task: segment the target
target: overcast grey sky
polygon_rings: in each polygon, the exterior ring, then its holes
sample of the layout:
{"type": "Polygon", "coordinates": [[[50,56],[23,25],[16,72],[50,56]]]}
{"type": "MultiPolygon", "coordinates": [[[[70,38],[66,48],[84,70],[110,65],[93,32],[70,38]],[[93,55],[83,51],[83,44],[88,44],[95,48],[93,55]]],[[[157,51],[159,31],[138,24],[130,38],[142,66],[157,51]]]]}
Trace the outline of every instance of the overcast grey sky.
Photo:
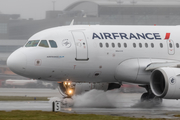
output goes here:
{"type": "MultiPolygon", "coordinates": [[[[69,5],[76,1],[81,1],[79,0],[0,0],[0,12],[1,12],[5,14],[21,14],[21,18],[24,18],[29,19],[27,18],[41,19],[45,18],[45,12],[53,9],[53,2],[51,1],[56,1],[56,10],[62,10],[68,6],[69,5]]],[[[167,2],[167,1],[169,2],[176,1],[180,2],[180,0],[134,0],[137,1],[156,2],[160,1],[167,2]]],[[[134,1],[132,0],[122,0],[123,2],[126,1],[134,1]]],[[[114,1],[112,0],[106,0],[109,1],[114,1]]],[[[117,0],[113,0],[115,1],[117,0]]]]}
{"type": "Polygon", "coordinates": [[[62,10],[70,4],[77,0],[0,0],[0,12],[6,14],[21,14],[21,18],[26,18],[43,19],[45,16],[45,11],[54,9],[53,8],[53,4],[52,1],[56,1],[56,10],[62,10]]]}

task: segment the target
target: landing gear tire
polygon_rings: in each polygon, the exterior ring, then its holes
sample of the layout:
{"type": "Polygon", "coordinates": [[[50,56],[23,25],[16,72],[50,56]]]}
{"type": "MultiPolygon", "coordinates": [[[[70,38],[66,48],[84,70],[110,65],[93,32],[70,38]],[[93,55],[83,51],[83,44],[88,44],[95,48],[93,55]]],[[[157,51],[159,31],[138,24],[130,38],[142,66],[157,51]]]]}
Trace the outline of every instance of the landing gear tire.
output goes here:
{"type": "Polygon", "coordinates": [[[143,93],[141,97],[141,102],[147,101],[148,99],[148,93],[143,93]]]}
{"type": "Polygon", "coordinates": [[[160,98],[151,94],[150,95],[147,91],[147,93],[143,93],[141,97],[141,102],[150,102],[154,104],[155,105],[161,105],[162,103],[162,98],[160,98]]]}
{"type": "Polygon", "coordinates": [[[141,102],[145,101],[149,101],[153,99],[154,99],[155,95],[151,93],[147,92],[145,93],[143,93],[141,97],[141,102]]]}
{"type": "Polygon", "coordinates": [[[142,94],[141,98],[141,102],[148,101],[146,102],[150,102],[156,105],[158,105],[162,104],[162,98],[155,96],[152,91],[149,85],[143,85],[139,86],[142,87],[146,89],[147,91],[147,92],[142,94]]]}

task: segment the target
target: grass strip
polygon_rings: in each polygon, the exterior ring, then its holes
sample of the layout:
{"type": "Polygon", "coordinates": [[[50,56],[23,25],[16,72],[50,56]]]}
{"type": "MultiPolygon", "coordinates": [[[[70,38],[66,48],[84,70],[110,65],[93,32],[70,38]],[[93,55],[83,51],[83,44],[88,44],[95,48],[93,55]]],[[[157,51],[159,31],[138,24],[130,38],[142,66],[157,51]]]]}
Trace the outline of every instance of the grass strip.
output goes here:
{"type": "Polygon", "coordinates": [[[33,97],[19,96],[0,96],[0,101],[48,101],[47,97],[33,97]]]}
{"type": "Polygon", "coordinates": [[[124,117],[114,116],[102,115],[86,114],[73,114],[58,112],[52,112],[36,111],[12,111],[10,112],[0,111],[0,120],[167,120],[164,118],[153,119],[139,118],[134,118],[124,117]]]}

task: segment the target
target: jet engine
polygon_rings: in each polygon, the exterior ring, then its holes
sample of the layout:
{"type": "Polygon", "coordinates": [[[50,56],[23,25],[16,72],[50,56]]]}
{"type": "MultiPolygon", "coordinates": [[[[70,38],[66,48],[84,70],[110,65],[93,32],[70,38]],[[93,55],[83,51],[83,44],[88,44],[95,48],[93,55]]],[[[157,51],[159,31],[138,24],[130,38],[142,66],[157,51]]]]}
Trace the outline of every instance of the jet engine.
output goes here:
{"type": "Polygon", "coordinates": [[[166,99],[180,99],[180,68],[176,68],[162,67],[164,68],[159,68],[153,71],[153,72],[151,76],[150,86],[153,93],[158,97],[166,99]]]}
{"type": "Polygon", "coordinates": [[[64,97],[72,97],[74,95],[78,95],[93,89],[102,90],[106,91],[109,90],[120,88],[122,86],[118,83],[77,83],[66,81],[64,82],[58,83],[58,87],[60,94],[64,97]]]}

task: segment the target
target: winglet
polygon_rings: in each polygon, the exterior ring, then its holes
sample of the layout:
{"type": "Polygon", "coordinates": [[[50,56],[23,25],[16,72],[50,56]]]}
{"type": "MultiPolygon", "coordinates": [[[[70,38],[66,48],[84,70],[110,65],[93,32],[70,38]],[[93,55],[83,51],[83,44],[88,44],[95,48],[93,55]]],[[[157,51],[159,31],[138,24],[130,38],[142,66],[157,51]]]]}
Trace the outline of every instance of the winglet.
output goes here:
{"type": "Polygon", "coordinates": [[[74,18],[70,24],[70,26],[73,26],[74,24],[74,18]]]}

